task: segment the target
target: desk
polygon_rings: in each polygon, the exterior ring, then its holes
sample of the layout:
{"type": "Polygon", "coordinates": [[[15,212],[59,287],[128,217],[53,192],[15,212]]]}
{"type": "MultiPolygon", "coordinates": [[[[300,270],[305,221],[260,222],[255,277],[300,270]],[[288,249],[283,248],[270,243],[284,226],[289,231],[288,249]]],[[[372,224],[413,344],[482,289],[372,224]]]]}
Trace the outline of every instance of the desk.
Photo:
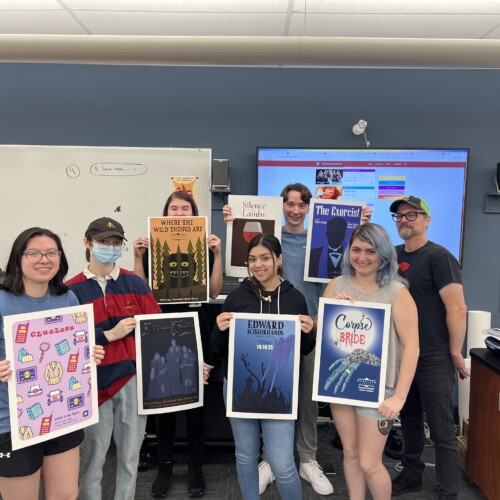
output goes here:
{"type": "Polygon", "coordinates": [[[469,478],[479,487],[483,494],[491,500],[500,499],[500,358],[496,358],[486,349],[475,348],[470,351],[472,360],[471,369],[469,428],[466,468],[469,478]]]}

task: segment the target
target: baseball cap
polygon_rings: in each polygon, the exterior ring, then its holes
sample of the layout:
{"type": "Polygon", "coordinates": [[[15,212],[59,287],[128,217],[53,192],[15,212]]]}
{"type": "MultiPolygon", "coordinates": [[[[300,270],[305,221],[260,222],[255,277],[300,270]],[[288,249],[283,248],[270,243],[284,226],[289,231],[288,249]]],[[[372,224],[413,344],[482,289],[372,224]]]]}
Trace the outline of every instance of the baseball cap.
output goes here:
{"type": "Polygon", "coordinates": [[[107,217],[102,217],[91,222],[88,227],[85,233],[85,237],[91,239],[104,239],[109,237],[114,236],[121,238],[127,241],[125,237],[123,228],[121,224],[115,220],[107,217]]]}
{"type": "Polygon", "coordinates": [[[390,207],[390,212],[396,213],[399,206],[406,203],[418,209],[422,210],[425,214],[430,215],[430,209],[426,202],[422,199],[414,196],[408,196],[399,199],[393,202],[390,207]]]}

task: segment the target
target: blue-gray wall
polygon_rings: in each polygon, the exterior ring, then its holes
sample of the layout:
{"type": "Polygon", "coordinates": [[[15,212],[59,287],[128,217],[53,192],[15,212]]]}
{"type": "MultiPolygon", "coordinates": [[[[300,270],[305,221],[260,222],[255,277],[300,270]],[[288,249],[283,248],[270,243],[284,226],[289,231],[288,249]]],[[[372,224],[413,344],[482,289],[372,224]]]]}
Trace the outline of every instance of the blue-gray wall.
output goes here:
{"type": "MultiPolygon", "coordinates": [[[[493,189],[491,178],[500,159],[500,71],[430,70],[278,69],[260,68],[191,68],[10,64],[0,64],[0,142],[7,144],[94,145],[154,147],[211,147],[215,158],[229,158],[233,194],[256,193],[255,146],[301,146],[364,147],[363,138],[352,135],[351,126],[361,118],[368,120],[368,135],[373,147],[467,147],[471,150],[468,180],[463,271],[468,308],[488,310],[493,313],[493,324],[500,327],[500,215],[484,214],[484,195],[493,189]]],[[[225,231],[220,212],[220,203],[214,198],[213,231],[223,235],[225,231]]]]}

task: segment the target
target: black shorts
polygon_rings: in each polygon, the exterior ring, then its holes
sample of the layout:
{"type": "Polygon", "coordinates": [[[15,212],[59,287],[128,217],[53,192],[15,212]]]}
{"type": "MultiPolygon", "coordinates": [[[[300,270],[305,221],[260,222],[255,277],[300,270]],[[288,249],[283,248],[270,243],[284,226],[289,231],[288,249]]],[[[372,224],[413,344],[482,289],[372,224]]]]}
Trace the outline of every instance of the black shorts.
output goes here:
{"type": "Polygon", "coordinates": [[[40,469],[43,463],[44,457],[59,454],[79,446],[84,439],[84,430],[79,430],[62,436],[18,450],[12,452],[11,433],[5,433],[0,435],[0,477],[19,477],[31,475],[40,469]]]}

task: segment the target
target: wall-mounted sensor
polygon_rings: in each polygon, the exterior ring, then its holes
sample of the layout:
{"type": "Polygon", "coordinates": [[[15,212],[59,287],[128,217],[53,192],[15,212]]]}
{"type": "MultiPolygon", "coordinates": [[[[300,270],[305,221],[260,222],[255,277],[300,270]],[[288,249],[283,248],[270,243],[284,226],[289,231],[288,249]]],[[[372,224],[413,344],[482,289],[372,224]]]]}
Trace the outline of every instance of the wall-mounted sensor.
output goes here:
{"type": "Polygon", "coordinates": [[[361,119],[358,123],[354,125],[352,130],[355,135],[359,135],[364,134],[367,126],[367,121],[361,119]]]}
{"type": "Polygon", "coordinates": [[[355,135],[363,135],[365,140],[366,146],[368,149],[370,146],[370,141],[369,143],[366,133],[367,123],[368,122],[362,119],[361,119],[353,126],[352,130],[355,135]]]}

